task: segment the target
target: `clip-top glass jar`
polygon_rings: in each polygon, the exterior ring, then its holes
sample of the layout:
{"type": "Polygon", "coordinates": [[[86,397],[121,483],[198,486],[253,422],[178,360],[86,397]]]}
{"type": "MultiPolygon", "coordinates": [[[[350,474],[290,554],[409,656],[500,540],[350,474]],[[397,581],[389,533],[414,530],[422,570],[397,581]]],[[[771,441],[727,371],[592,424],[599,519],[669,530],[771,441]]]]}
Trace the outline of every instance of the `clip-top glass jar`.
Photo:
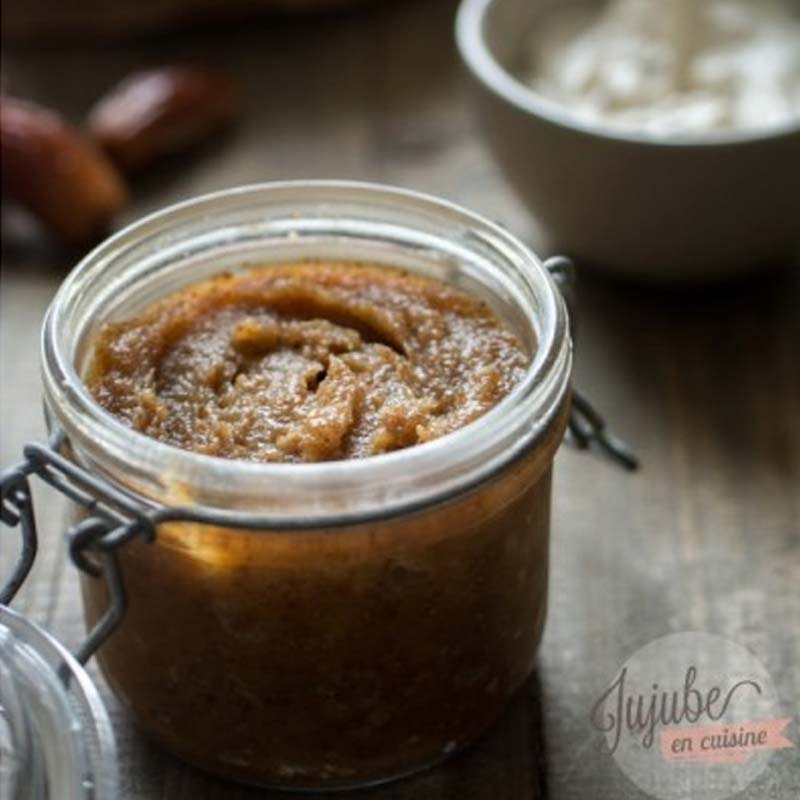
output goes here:
{"type": "MultiPolygon", "coordinates": [[[[46,316],[43,346],[45,404],[51,424],[64,432],[70,458],[141,506],[141,516],[160,511],[152,536],[125,536],[117,554],[128,598],[126,616],[97,654],[107,681],[148,734],[178,756],[204,769],[251,783],[299,788],[346,787],[382,781],[427,766],[473,739],[495,720],[531,670],[546,610],[551,466],[568,418],[571,348],[564,304],[541,262],[510,234],[477,216],[431,197],[373,185],[335,182],[298,182],[247,187],[215,194],[167,209],[122,231],[95,250],[68,276],[46,316]],[[100,324],[134,315],[157,298],[216,273],[313,257],[394,265],[444,281],[486,301],[529,350],[531,363],[522,381],[501,402],[472,424],[432,442],[365,459],[303,464],[231,461],[177,449],[128,428],[97,404],[81,381],[100,324]]],[[[104,580],[86,575],[82,582],[87,623],[96,624],[110,601],[104,580]]]]}

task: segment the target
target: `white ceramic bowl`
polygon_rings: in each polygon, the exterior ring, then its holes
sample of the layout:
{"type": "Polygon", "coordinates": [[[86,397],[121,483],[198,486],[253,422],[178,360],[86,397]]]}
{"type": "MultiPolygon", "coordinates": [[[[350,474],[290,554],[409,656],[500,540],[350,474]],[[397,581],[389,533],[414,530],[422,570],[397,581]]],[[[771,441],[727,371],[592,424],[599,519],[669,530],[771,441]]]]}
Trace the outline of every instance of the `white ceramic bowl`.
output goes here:
{"type": "Polygon", "coordinates": [[[721,278],[765,266],[800,263],[800,123],[762,132],[729,132],[672,141],[587,122],[523,85],[515,76],[533,27],[543,15],[563,7],[565,0],[462,0],[456,23],[458,47],[475,85],[476,106],[492,151],[507,178],[534,215],[547,240],[538,246],[573,256],[581,263],[652,281],[697,281],[721,278]]]}

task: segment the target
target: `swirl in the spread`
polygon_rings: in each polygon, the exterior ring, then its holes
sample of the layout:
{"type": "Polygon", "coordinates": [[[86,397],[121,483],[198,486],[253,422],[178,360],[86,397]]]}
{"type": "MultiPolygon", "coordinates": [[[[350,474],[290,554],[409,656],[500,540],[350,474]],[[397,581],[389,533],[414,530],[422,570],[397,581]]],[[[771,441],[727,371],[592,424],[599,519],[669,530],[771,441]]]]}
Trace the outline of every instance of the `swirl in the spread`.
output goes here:
{"type": "Polygon", "coordinates": [[[530,356],[484,303],[440,282],[387,267],[325,262],[260,267],[244,274],[219,276],[170,295],[131,320],[105,325],[96,341],[86,384],[99,403],[131,427],[163,442],[198,453],[254,461],[316,461],[366,457],[429,441],[464,426],[498,403],[521,380],[530,356]]]}

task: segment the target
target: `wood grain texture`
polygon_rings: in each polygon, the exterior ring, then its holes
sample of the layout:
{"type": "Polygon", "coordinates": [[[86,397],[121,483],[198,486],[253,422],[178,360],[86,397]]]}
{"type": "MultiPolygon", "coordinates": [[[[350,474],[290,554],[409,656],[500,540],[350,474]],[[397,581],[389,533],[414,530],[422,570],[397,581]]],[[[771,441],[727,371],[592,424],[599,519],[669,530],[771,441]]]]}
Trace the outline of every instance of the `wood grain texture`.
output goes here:
{"type": "MultiPolygon", "coordinates": [[[[797,718],[800,681],[800,284],[797,274],[778,273],[728,287],[689,292],[634,289],[583,275],[577,380],[640,453],[645,469],[630,477],[594,457],[562,449],[556,477],[549,622],[536,673],[500,723],[472,749],[417,777],[352,797],[379,800],[625,800],[644,797],[600,750],[587,716],[598,693],[635,649],[668,632],[696,629],[722,634],[752,649],[772,673],[785,714],[797,718]]],[[[58,106],[78,121],[103,89],[133,68],[174,59],[227,66],[243,82],[248,106],[244,123],[228,137],[193,156],[174,160],[133,186],[137,200],[123,221],[190,195],[246,182],[311,176],[373,179],[441,194],[502,222],[524,237],[535,240],[535,229],[498,176],[471,120],[451,35],[452,1],[390,5],[317,21],[271,22],[254,29],[114,44],[4,49],[3,77],[7,89],[58,106]]],[[[76,255],[4,236],[0,318],[0,464],[16,459],[23,442],[41,437],[37,340],[44,307],[76,255]]],[[[241,800],[286,796],[233,786],[186,768],[143,740],[97,676],[115,720],[123,774],[122,800],[241,800]]],[[[73,646],[81,640],[82,626],[75,572],[66,562],[56,502],[39,491],[44,543],[33,576],[15,604],[73,646]]],[[[794,798],[800,793],[797,750],[775,753],[767,771],[740,796],[749,800],[794,798]]],[[[0,555],[6,564],[14,548],[3,536],[0,555]]]]}

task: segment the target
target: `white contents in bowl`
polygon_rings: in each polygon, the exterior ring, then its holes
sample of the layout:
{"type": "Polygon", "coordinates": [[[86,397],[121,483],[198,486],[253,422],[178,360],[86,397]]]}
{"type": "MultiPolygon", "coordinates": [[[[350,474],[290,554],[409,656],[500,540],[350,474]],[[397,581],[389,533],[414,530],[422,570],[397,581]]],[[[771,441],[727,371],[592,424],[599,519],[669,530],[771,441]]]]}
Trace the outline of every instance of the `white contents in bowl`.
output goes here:
{"type": "Polygon", "coordinates": [[[789,0],[611,0],[605,4],[581,3],[556,10],[539,20],[533,34],[528,84],[537,92],[589,120],[658,135],[681,135],[723,130],[762,129],[800,121],[800,2],[789,0]]]}

